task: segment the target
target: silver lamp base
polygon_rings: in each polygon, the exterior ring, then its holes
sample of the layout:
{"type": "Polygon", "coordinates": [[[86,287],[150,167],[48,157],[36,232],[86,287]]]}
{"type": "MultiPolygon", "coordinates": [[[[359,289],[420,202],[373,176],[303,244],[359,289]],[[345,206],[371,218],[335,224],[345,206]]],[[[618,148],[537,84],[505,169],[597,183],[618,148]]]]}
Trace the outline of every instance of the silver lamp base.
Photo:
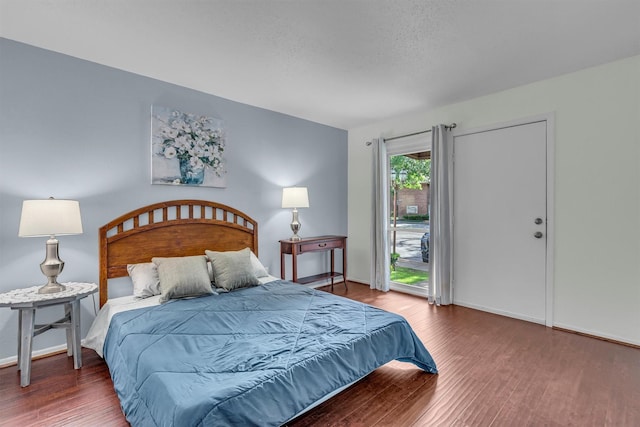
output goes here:
{"type": "Polygon", "coordinates": [[[38,289],[38,293],[41,294],[48,294],[61,292],[67,289],[66,288],[65,286],[56,282],[52,283],[48,283],[42,287],[38,289]]]}
{"type": "Polygon", "coordinates": [[[66,290],[65,286],[57,282],[57,278],[64,268],[64,262],[58,258],[58,240],[52,236],[46,243],[46,258],[40,265],[41,271],[48,279],[48,283],[38,289],[38,293],[43,294],[57,293],[66,290]]]}
{"type": "Polygon", "coordinates": [[[298,213],[297,208],[294,208],[292,212],[292,221],[290,225],[292,230],[294,234],[293,235],[290,239],[292,241],[297,241],[301,240],[301,237],[297,234],[301,227],[301,224],[298,219],[298,213]]]}

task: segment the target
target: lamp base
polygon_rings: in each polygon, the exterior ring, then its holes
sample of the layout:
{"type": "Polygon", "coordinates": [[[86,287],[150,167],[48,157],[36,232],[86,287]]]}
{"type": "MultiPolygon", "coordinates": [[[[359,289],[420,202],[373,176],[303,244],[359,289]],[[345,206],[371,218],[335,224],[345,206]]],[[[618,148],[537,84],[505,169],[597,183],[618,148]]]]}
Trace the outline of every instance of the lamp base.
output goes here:
{"type": "Polygon", "coordinates": [[[66,288],[65,286],[56,282],[52,282],[54,283],[48,283],[42,287],[38,289],[38,293],[41,294],[48,294],[61,292],[67,289],[66,288]]]}
{"type": "Polygon", "coordinates": [[[64,268],[64,262],[59,259],[58,250],[58,240],[52,236],[46,243],[46,258],[40,265],[41,271],[48,279],[48,283],[41,287],[38,291],[39,294],[47,294],[60,292],[66,290],[65,286],[57,282],[57,278],[64,268]]]}
{"type": "Polygon", "coordinates": [[[292,212],[292,221],[290,225],[293,232],[293,236],[289,239],[292,241],[297,241],[301,240],[301,238],[298,234],[298,230],[299,231],[301,227],[301,223],[299,221],[297,208],[294,208],[292,212]]]}

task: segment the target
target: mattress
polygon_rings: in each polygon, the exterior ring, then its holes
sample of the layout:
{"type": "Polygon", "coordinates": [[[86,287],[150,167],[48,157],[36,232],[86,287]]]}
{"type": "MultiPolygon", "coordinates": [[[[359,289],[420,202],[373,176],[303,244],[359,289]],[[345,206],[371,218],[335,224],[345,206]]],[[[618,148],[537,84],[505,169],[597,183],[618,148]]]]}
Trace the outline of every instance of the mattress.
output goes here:
{"type": "MultiPolygon", "coordinates": [[[[88,348],[92,349],[101,357],[103,357],[103,347],[107,332],[113,315],[122,312],[148,307],[160,305],[160,294],[146,298],[142,298],[131,295],[114,298],[109,299],[97,314],[85,338],[82,342],[82,346],[88,348]]],[[[269,275],[258,278],[261,284],[265,284],[272,281],[279,280],[274,276],[269,275]]]]}

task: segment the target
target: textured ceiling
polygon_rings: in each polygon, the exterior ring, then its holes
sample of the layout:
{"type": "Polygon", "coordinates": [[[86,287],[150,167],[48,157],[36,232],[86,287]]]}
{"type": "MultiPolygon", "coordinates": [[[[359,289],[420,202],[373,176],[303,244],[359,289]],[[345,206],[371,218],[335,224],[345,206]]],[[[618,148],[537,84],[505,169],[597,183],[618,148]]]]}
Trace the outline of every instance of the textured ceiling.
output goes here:
{"type": "Polygon", "coordinates": [[[433,108],[626,57],[640,54],[640,0],[198,0],[0,0],[0,36],[245,103],[344,129],[348,129],[390,117],[433,108]]]}

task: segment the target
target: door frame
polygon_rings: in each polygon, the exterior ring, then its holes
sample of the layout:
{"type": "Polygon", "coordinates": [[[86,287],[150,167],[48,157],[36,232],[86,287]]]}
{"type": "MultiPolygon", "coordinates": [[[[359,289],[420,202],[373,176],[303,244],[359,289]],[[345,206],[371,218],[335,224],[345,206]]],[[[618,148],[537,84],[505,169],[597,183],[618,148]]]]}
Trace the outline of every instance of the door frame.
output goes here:
{"type": "MultiPolygon", "coordinates": [[[[452,131],[452,139],[454,163],[455,169],[455,146],[453,142],[455,137],[478,133],[486,132],[539,122],[546,122],[546,215],[546,261],[545,284],[545,324],[548,328],[553,326],[554,279],[555,217],[555,207],[554,202],[555,184],[555,111],[538,115],[532,116],[495,124],[467,129],[458,127],[452,131]]],[[[455,300],[455,277],[452,277],[454,298],[455,300]]],[[[455,229],[455,206],[453,212],[453,226],[455,229]]]]}

